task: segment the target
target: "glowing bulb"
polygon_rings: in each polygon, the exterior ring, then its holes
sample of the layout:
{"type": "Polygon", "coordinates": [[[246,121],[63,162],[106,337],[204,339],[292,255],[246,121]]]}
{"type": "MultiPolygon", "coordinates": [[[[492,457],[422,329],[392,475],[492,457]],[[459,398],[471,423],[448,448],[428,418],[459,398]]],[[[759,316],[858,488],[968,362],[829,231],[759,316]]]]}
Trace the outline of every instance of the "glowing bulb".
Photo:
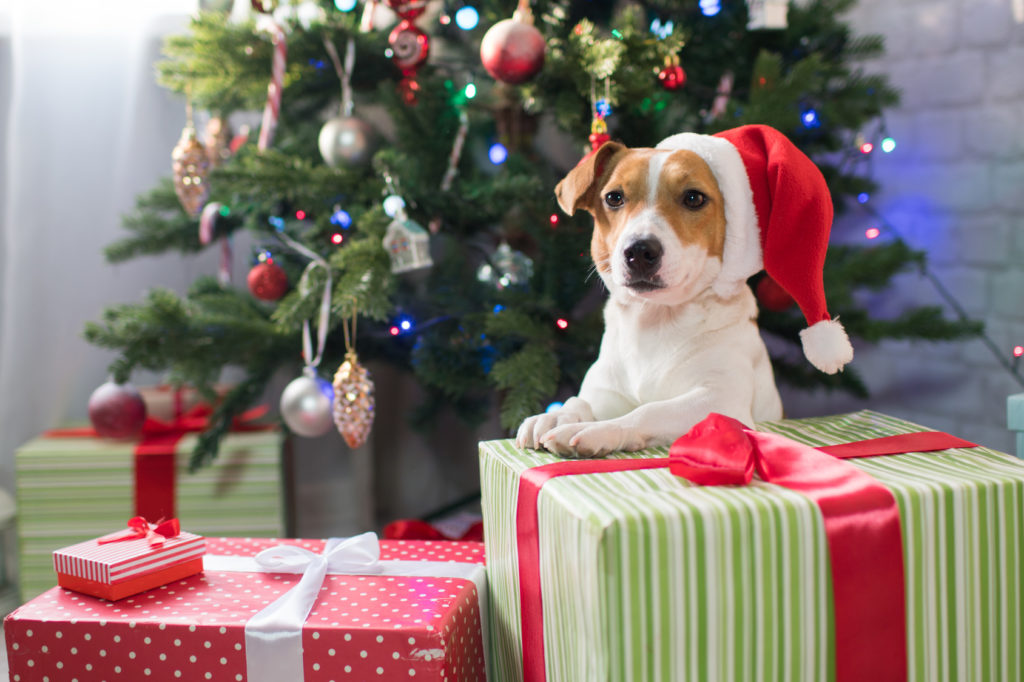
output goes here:
{"type": "Polygon", "coordinates": [[[477,91],[475,84],[470,83],[466,85],[464,90],[464,94],[467,99],[472,99],[476,97],[477,91]]]}
{"type": "Polygon", "coordinates": [[[345,12],[349,12],[356,8],[357,0],[335,0],[334,4],[336,8],[340,11],[345,12]]]}
{"type": "Polygon", "coordinates": [[[496,304],[493,309],[493,312],[495,315],[499,313],[503,310],[504,310],[504,306],[500,304],[496,304]]]}
{"type": "Polygon", "coordinates": [[[396,326],[392,326],[391,328],[390,326],[389,332],[392,336],[396,336],[400,334],[401,330],[396,326]]]}
{"type": "Polygon", "coordinates": [[[492,164],[499,165],[505,162],[508,157],[508,150],[502,143],[493,143],[488,151],[488,156],[492,164]]]}
{"type": "Polygon", "coordinates": [[[564,403],[559,401],[555,401],[550,403],[544,411],[548,413],[553,412],[563,407],[564,403]]]}
{"type": "Polygon", "coordinates": [[[881,148],[883,152],[888,153],[892,152],[895,148],[896,144],[895,140],[891,137],[886,136],[881,143],[881,148]]]}
{"type": "Polygon", "coordinates": [[[342,244],[344,237],[341,233],[333,233],[331,237],[331,242],[336,245],[342,244]]]}
{"type": "Polygon", "coordinates": [[[219,213],[222,217],[226,217],[231,214],[230,213],[230,209],[227,205],[222,205],[219,209],[219,213]]]}
{"type": "Polygon", "coordinates": [[[701,11],[704,16],[715,16],[720,12],[721,8],[719,0],[700,0],[699,4],[701,11]]]}
{"type": "Polygon", "coordinates": [[[399,324],[400,328],[404,331],[409,331],[412,327],[412,321],[406,318],[401,320],[399,324]]]}
{"type": "Polygon", "coordinates": [[[466,30],[471,30],[477,26],[479,21],[479,15],[477,10],[471,6],[467,5],[457,10],[454,17],[456,25],[461,29],[466,30]]]}
{"type": "Polygon", "coordinates": [[[1024,346],[1018,345],[1013,348],[1013,355],[1018,358],[1024,356],[1024,346]]]}
{"type": "Polygon", "coordinates": [[[863,204],[867,203],[870,197],[868,193],[864,192],[858,194],[857,199],[859,203],[863,204]]]}
{"type": "Polygon", "coordinates": [[[860,147],[860,151],[864,154],[868,154],[872,152],[874,148],[873,144],[869,142],[864,142],[860,147]]]}
{"type": "Polygon", "coordinates": [[[805,128],[811,129],[820,127],[820,120],[817,113],[814,109],[806,109],[801,115],[802,122],[805,128]]]}
{"type": "Polygon", "coordinates": [[[556,325],[559,329],[566,330],[569,325],[568,321],[564,318],[560,318],[556,320],[556,325]]]}
{"type": "Polygon", "coordinates": [[[296,219],[300,220],[300,221],[305,219],[307,215],[305,211],[300,209],[295,212],[296,219]]]}
{"type": "Polygon", "coordinates": [[[865,237],[870,240],[875,239],[880,236],[881,230],[875,227],[870,227],[865,232],[865,237]]]}
{"type": "Polygon", "coordinates": [[[596,113],[599,118],[604,118],[612,114],[612,109],[610,103],[606,100],[602,98],[595,103],[595,109],[596,113]]]}
{"type": "Polygon", "coordinates": [[[390,217],[394,218],[403,210],[406,205],[405,201],[399,195],[392,194],[385,198],[383,202],[383,207],[386,214],[390,217]]]}
{"type": "Polygon", "coordinates": [[[352,223],[351,215],[342,209],[339,208],[335,210],[330,219],[330,223],[339,227],[346,229],[350,227],[352,223]]]}
{"type": "Polygon", "coordinates": [[[285,226],[285,222],[283,218],[278,216],[270,216],[268,219],[269,224],[273,226],[277,231],[282,231],[285,226]]]}
{"type": "Polygon", "coordinates": [[[552,226],[553,227],[557,226],[559,222],[559,218],[557,214],[553,214],[549,217],[549,221],[552,226]]]}

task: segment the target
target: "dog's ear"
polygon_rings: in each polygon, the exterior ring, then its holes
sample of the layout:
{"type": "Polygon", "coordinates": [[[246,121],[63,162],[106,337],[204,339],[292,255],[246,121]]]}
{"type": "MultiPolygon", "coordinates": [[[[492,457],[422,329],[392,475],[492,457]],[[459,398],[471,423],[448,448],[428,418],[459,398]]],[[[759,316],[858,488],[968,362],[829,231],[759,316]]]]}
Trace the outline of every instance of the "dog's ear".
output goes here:
{"type": "Polygon", "coordinates": [[[595,152],[585,158],[556,186],[555,191],[558,203],[564,212],[571,216],[581,207],[586,209],[591,202],[593,193],[601,177],[612,169],[614,157],[619,153],[627,148],[618,142],[607,142],[595,152]]]}

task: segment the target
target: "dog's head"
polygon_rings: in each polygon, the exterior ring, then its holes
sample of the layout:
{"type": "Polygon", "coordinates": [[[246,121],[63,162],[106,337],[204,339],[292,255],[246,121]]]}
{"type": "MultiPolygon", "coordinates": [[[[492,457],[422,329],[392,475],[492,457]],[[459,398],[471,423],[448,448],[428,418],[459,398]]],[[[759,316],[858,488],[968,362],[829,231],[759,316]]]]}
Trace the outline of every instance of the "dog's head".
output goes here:
{"type": "Polygon", "coordinates": [[[610,141],[582,162],[557,185],[556,194],[561,208],[570,215],[581,208],[593,214],[595,225],[590,251],[598,272],[613,296],[623,300],[634,298],[667,305],[683,304],[711,285],[721,269],[726,226],[723,194],[709,165],[691,150],[631,149],[610,141]]]}

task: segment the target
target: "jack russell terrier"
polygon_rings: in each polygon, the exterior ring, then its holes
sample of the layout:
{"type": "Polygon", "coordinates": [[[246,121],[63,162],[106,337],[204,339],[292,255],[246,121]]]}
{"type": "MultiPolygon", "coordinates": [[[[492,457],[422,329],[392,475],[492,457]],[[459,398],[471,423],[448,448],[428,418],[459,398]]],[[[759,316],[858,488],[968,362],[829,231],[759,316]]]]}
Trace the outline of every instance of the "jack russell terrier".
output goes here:
{"type": "Polygon", "coordinates": [[[570,215],[582,208],[594,216],[591,256],[609,295],[604,311],[605,330],[597,359],[586,374],[578,394],[555,411],[526,418],[517,432],[518,447],[545,448],[564,457],[591,457],[670,444],[713,411],[749,424],[783,417],[769,356],[756,324],[757,303],[745,280],[763,268],[795,299],[811,326],[800,333],[805,355],[819,369],[832,374],[852,359],[853,351],[842,325],[827,314],[821,276],[833,211],[828,189],[818,168],[782,134],[767,126],[745,126],[711,136],[683,133],[664,140],[655,148],[631,148],[609,141],[574,168],[555,188],[560,207],[570,215]]]}

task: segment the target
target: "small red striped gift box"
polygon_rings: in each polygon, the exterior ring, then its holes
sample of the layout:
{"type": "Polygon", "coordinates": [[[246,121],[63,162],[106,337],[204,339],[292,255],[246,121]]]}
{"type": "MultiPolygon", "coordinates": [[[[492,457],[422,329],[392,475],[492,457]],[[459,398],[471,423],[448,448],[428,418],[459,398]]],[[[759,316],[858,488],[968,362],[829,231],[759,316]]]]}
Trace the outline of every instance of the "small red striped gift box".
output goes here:
{"type": "Polygon", "coordinates": [[[139,516],[129,520],[128,528],[99,538],[83,542],[54,551],[54,566],[61,587],[110,600],[118,600],[202,572],[205,541],[203,537],[180,530],[177,519],[151,525],[139,516]]]}

